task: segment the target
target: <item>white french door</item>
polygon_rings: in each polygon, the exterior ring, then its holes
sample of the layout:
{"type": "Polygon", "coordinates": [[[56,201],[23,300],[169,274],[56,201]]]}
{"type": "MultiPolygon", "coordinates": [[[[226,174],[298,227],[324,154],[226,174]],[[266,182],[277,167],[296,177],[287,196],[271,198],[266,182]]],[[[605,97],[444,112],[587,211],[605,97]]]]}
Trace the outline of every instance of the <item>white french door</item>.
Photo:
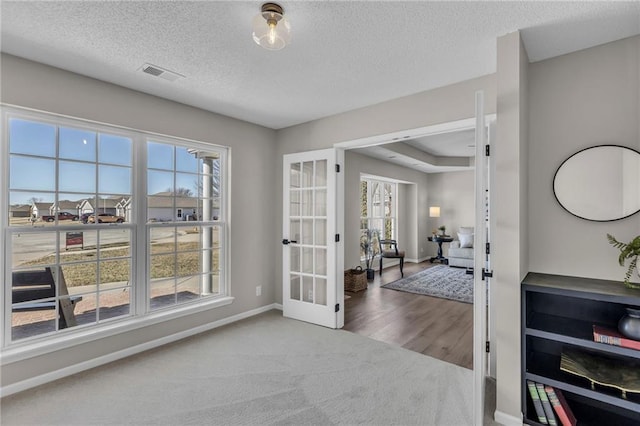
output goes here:
{"type": "Polygon", "coordinates": [[[476,120],[475,141],[476,145],[475,180],[475,209],[474,262],[474,346],[474,424],[483,425],[484,413],[485,384],[488,373],[489,339],[489,313],[487,301],[490,288],[491,265],[490,258],[491,215],[491,172],[490,135],[485,121],[484,108],[484,93],[480,90],[476,95],[476,120]]]}
{"type": "Polygon", "coordinates": [[[337,165],[341,163],[338,158],[339,154],[335,148],[284,155],[283,163],[283,316],[332,328],[340,328],[343,324],[343,283],[342,276],[338,274],[342,253],[341,247],[342,243],[338,234],[337,177],[337,165]]]}

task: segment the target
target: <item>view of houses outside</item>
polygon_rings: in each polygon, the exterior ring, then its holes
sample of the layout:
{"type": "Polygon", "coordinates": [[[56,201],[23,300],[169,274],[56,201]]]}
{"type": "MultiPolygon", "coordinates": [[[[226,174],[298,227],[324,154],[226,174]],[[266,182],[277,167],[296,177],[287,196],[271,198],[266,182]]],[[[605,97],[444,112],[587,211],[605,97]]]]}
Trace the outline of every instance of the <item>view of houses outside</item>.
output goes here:
{"type": "Polygon", "coordinates": [[[146,222],[136,225],[135,206],[138,199],[133,180],[133,141],[127,137],[24,120],[10,119],[9,192],[9,223],[14,292],[20,289],[33,272],[45,273],[55,285],[55,292],[42,299],[14,302],[12,316],[12,341],[57,331],[61,328],[94,324],[132,314],[135,268],[144,268],[147,279],[148,309],[155,310],[220,293],[220,254],[223,231],[221,226],[210,222],[220,220],[220,154],[154,141],[146,141],[146,192],[143,196],[146,207],[146,222]],[[146,259],[136,259],[137,234],[146,233],[146,259]],[[72,302],[72,321],[63,321],[60,313],[65,302],[72,302]]]}

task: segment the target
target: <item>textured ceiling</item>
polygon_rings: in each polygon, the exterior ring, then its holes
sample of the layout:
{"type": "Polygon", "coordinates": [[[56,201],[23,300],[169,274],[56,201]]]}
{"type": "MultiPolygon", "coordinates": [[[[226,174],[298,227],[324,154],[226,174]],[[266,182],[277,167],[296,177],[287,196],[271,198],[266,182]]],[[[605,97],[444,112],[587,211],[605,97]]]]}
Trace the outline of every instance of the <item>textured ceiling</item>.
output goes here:
{"type": "Polygon", "coordinates": [[[145,2],[85,1],[16,2],[3,0],[0,4],[2,51],[99,79],[229,116],[277,129],[495,72],[497,37],[519,29],[532,62],[640,33],[640,2],[449,2],[289,1],[281,2],[293,27],[293,43],[281,51],[267,51],[256,45],[251,39],[251,21],[262,3],[254,1],[149,1],[145,2]],[[142,73],[139,69],[146,62],[183,74],[186,78],[171,82],[142,73]]]}

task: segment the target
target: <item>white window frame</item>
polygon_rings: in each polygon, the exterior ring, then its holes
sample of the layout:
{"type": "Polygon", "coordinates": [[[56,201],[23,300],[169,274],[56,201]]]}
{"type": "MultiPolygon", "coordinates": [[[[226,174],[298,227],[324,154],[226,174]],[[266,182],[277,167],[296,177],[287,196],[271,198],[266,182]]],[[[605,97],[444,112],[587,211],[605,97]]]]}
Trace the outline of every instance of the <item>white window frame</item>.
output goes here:
{"type": "MultiPolygon", "coordinates": [[[[384,198],[384,185],[386,184],[391,185],[392,202],[391,203],[391,214],[390,218],[392,222],[392,226],[391,239],[397,239],[398,231],[398,182],[393,180],[370,175],[366,175],[362,174],[360,178],[360,184],[365,181],[367,182],[367,216],[360,218],[360,224],[364,221],[380,220],[384,223],[387,218],[384,214],[385,201],[384,198]],[[378,184],[378,187],[383,189],[380,192],[383,216],[373,216],[373,202],[372,204],[373,196],[372,189],[374,183],[378,184]]],[[[380,238],[385,239],[383,234],[381,234],[380,238]]]]}
{"type": "MultiPolygon", "coordinates": [[[[230,148],[214,144],[173,137],[135,129],[18,107],[0,104],[2,127],[0,190],[0,235],[4,243],[4,255],[0,261],[0,275],[6,283],[12,283],[11,234],[23,231],[23,227],[9,227],[9,119],[14,118],[73,128],[82,128],[100,133],[122,135],[132,139],[132,193],[134,209],[130,224],[119,224],[120,227],[131,229],[131,268],[132,292],[129,315],[102,323],[94,323],[83,326],[72,327],[11,342],[12,288],[6,284],[0,295],[0,303],[4,312],[1,318],[0,346],[3,350],[0,359],[2,365],[22,359],[26,356],[36,356],[170,320],[232,303],[234,298],[230,296],[229,251],[229,200],[230,180],[228,163],[230,156],[230,148]],[[155,311],[150,310],[148,300],[149,289],[147,261],[148,250],[146,194],[146,158],[147,140],[161,140],[179,146],[199,147],[221,153],[221,172],[222,180],[220,202],[221,220],[200,223],[221,225],[220,294],[209,297],[203,297],[192,302],[177,304],[169,308],[155,311]]],[[[58,224],[56,230],[63,232],[67,226],[58,224]]]]}

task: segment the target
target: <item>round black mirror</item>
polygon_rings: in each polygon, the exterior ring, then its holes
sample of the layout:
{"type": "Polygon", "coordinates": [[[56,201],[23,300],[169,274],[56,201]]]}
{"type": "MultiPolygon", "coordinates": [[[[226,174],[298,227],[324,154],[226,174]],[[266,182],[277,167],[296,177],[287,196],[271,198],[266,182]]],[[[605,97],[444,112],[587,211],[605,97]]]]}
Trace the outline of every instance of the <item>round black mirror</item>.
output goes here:
{"type": "Polygon", "coordinates": [[[584,149],[574,154],[563,162],[556,172],[553,182],[554,195],[561,206],[570,213],[580,218],[593,221],[614,221],[628,217],[640,211],[640,152],[630,148],[614,145],[601,145],[584,149]]]}

